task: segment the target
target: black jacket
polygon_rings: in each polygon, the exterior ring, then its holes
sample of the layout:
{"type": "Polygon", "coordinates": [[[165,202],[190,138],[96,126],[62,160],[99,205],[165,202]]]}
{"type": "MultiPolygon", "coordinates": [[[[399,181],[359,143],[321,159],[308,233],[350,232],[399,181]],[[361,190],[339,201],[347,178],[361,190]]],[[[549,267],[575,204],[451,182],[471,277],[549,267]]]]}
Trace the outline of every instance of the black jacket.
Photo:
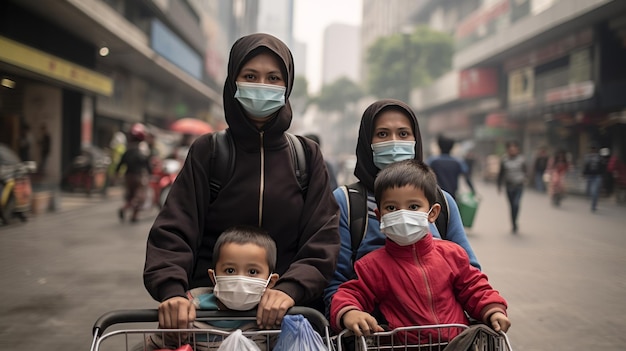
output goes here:
{"type": "Polygon", "coordinates": [[[305,139],[308,156],[309,187],[305,198],[301,192],[293,168],[285,132],[290,127],[292,112],[288,101],[260,130],[245,117],[243,110],[234,97],[236,89],[235,80],[240,68],[263,47],[276,54],[284,64],[283,75],[287,85],[286,95],[287,99],[293,86],[293,66],[291,53],[281,41],[267,34],[253,34],[240,39],[234,44],[230,54],[227,77],[224,88],[224,111],[236,148],[236,164],[233,175],[222,187],[216,199],[209,201],[208,140],[206,136],[198,138],[191,147],[184,165],[173,186],[166,202],[151,228],[148,240],[144,273],[144,284],[153,297],[160,302],[175,296],[184,296],[186,289],[212,285],[206,269],[212,268],[213,246],[218,236],[229,227],[240,224],[262,226],[276,241],[278,257],[276,272],[281,275],[275,287],[291,296],[299,306],[320,296],[335,269],[340,242],[338,232],[338,207],[330,190],[328,176],[322,155],[316,143],[305,139]]]}

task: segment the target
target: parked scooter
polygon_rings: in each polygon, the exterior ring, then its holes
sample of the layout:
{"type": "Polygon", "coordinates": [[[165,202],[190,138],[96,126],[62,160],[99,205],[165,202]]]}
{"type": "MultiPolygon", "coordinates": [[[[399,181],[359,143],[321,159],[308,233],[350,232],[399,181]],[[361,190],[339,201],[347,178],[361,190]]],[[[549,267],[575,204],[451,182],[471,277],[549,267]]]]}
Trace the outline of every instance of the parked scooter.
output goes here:
{"type": "Polygon", "coordinates": [[[6,144],[0,144],[0,219],[6,224],[11,223],[16,216],[23,221],[27,221],[26,212],[31,211],[32,190],[30,174],[36,172],[36,163],[33,161],[28,161],[22,162],[18,156],[6,144]]]}

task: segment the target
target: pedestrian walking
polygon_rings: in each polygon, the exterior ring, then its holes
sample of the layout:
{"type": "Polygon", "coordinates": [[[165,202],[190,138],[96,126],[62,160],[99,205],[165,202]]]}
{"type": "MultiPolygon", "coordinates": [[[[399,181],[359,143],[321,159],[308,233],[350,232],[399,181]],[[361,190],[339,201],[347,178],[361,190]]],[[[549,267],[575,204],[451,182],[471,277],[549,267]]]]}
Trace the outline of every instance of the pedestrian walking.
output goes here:
{"type": "Polygon", "coordinates": [[[549,155],[545,146],[542,146],[538,148],[533,165],[533,173],[535,190],[542,193],[546,193],[546,186],[544,180],[544,175],[546,174],[546,170],[548,166],[549,155]]]}
{"type": "Polygon", "coordinates": [[[550,158],[546,167],[546,172],[549,183],[548,193],[553,205],[558,207],[560,204],[565,194],[565,178],[570,166],[569,162],[567,158],[566,150],[560,149],[555,152],[554,156],[550,158]]]}
{"type": "Polygon", "coordinates": [[[583,168],[583,176],[585,176],[587,180],[587,194],[591,199],[591,212],[595,212],[597,209],[597,204],[602,184],[602,179],[606,170],[606,163],[604,158],[599,153],[597,144],[591,144],[589,151],[585,157],[583,168]]]}
{"type": "Polygon", "coordinates": [[[518,218],[521,199],[526,178],[526,166],[524,158],[520,153],[519,144],[515,141],[508,141],[506,144],[506,155],[503,156],[500,163],[500,169],[497,184],[498,193],[501,193],[503,183],[506,189],[507,199],[510,207],[510,211],[512,230],[514,234],[518,232],[518,218]]]}
{"type": "Polygon", "coordinates": [[[19,156],[22,161],[28,161],[32,160],[31,149],[34,143],[32,134],[30,130],[30,125],[24,124],[20,130],[19,147],[19,156]]]}
{"type": "Polygon", "coordinates": [[[449,193],[452,197],[456,199],[458,188],[458,179],[462,176],[471,192],[475,194],[475,190],[471,180],[469,168],[464,161],[451,156],[450,153],[454,146],[455,141],[442,135],[438,135],[438,144],[440,151],[440,155],[431,157],[426,162],[432,169],[436,175],[439,186],[445,191],[449,193]]]}
{"type": "Polygon", "coordinates": [[[41,124],[41,137],[39,141],[39,144],[41,159],[39,170],[39,174],[45,174],[48,160],[50,154],[51,148],[51,137],[49,133],[45,124],[41,124]]]}
{"type": "Polygon", "coordinates": [[[158,324],[162,328],[186,328],[193,319],[193,306],[185,296],[187,291],[193,288],[213,285],[206,271],[213,266],[214,245],[222,232],[236,224],[259,227],[267,231],[277,245],[276,273],[281,276],[273,287],[265,290],[257,310],[257,325],[262,329],[279,327],[287,310],[294,305],[322,308],[321,293],[334,272],[340,243],[338,233],[338,208],[330,189],[324,160],[318,145],[311,140],[285,133],[292,123],[292,111],[289,99],[293,86],[295,74],[292,55],[288,47],[274,36],[259,33],[245,36],[237,40],[231,48],[223,94],[224,115],[229,127],[224,133],[212,133],[198,137],[193,143],[163,207],[154,222],[148,236],[144,272],[144,285],[152,297],[159,302],[159,314],[167,317],[158,324]],[[306,157],[306,184],[300,183],[301,177],[292,166],[300,159],[298,149],[303,150],[306,157]],[[211,160],[219,159],[224,153],[231,162],[211,167],[211,160]],[[216,177],[225,167],[230,169],[229,176],[220,180],[216,177]]]}
{"type": "Polygon", "coordinates": [[[139,212],[144,205],[147,194],[148,177],[151,173],[150,155],[148,146],[144,142],[147,132],[143,124],[135,123],[130,130],[128,140],[128,146],[116,168],[115,175],[119,173],[121,168],[125,165],[125,185],[124,204],[118,211],[118,216],[121,222],[125,221],[126,211],[131,210],[132,212],[130,222],[137,222],[139,212]]]}

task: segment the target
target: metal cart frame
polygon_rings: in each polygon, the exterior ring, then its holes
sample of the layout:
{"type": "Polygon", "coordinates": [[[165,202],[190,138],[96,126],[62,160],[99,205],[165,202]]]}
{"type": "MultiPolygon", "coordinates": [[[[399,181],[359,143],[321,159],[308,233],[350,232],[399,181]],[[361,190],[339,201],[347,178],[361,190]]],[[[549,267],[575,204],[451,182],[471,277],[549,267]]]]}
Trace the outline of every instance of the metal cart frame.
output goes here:
{"type": "MultiPolygon", "coordinates": [[[[140,328],[115,330],[107,332],[109,328],[117,324],[158,322],[158,309],[138,309],[136,310],[118,310],[105,313],[94,324],[92,332],[93,336],[90,351],[99,351],[103,343],[110,339],[124,338],[127,351],[131,350],[134,346],[130,341],[132,335],[139,335],[145,340],[146,336],[154,334],[164,335],[169,333],[179,335],[178,346],[184,346],[186,338],[181,337],[185,334],[194,336],[203,336],[207,339],[217,337],[219,342],[229,336],[232,332],[214,329],[160,329],[152,328],[144,329],[140,328]]],[[[294,306],[287,313],[291,315],[300,314],[307,318],[313,327],[321,336],[329,351],[333,350],[330,335],[330,326],[323,314],[316,310],[306,307],[294,306]]],[[[252,321],[256,320],[256,310],[246,311],[210,311],[198,310],[196,320],[201,321],[231,320],[252,321]]],[[[269,350],[270,338],[279,335],[281,330],[270,330],[248,331],[241,333],[247,337],[257,337],[262,336],[266,338],[267,349],[269,350]]],[[[195,337],[189,343],[194,350],[198,344],[195,337]]]]}

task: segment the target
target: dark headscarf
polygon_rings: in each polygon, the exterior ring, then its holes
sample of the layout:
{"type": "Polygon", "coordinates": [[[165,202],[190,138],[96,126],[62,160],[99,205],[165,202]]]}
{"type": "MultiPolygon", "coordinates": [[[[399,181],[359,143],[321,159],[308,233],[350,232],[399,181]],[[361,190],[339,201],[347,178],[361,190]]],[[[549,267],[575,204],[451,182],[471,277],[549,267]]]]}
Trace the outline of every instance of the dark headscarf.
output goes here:
{"type": "Polygon", "coordinates": [[[225,82],[223,96],[225,119],[237,143],[247,144],[251,147],[258,147],[258,131],[256,127],[246,116],[243,109],[234,96],[237,89],[236,82],[237,76],[244,64],[252,58],[263,52],[273,53],[282,64],[281,69],[286,86],[286,103],[271,120],[266,123],[263,128],[265,135],[266,146],[278,143],[283,140],[282,135],[289,128],[292,118],[292,110],[288,99],[292,90],[294,78],[294,71],[293,58],[289,49],[282,41],[275,37],[267,34],[259,33],[242,37],[235,42],[231,48],[228,66],[228,75],[225,82]]]}
{"type": "Polygon", "coordinates": [[[356,151],[357,160],[354,174],[367,188],[372,193],[374,189],[374,181],[379,171],[373,161],[373,152],[371,147],[374,129],[374,124],[376,117],[385,111],[392,110],[399,111],[408,117],[412,124],[413,132],[415,136],[415,159],[422,161],[422,144],[421,135],[417,119],[413,111],[402,101],[390,99],[383,99],[372,103],[364,112],[361,120],[356,151]]]}

